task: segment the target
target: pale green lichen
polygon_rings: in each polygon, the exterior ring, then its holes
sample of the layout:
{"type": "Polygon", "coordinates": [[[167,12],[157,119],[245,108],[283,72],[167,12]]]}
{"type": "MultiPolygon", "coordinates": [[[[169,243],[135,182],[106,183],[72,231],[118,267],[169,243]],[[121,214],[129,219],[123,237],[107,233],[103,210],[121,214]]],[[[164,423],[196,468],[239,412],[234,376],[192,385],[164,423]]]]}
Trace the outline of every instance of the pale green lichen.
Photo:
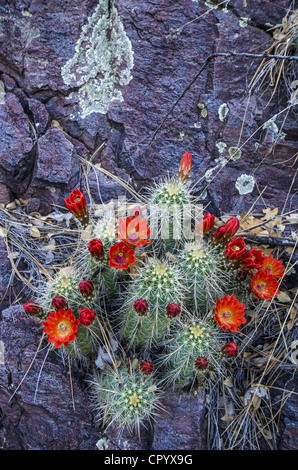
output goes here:
{"type": "Polygon", "coordinates": [[[231,160],[236,161],[240,159],[242,154],[242,151],[237,147],[230,147],[228,150],[230,157],[231,160]]]}
{"type": "Polygon", "coordinates": [[[240,195],[248,194],[252,192],[254,188],[255,182],[254,176],[243,174],[241,176],[237,178],[235,185],[240,195]]]}
{"type": "Polygon", "coordinates": [[[249,25],[247,24],[249,24],[251,20],[250,18],[243,17],[239,19],[239,23],[240,27],[244,28],[245,27],[249,25]]]}
{"type": "Polygon", "coordinates": [[[227,104],[225,103],[221,103],[223,104],[219,107],[218,112],[220,121],[224,122],[225,121],[227,116],[229,112],[229,108],[227,104]]]}
{"type": "Polygon", "coordinates": [[[123,96],[120,88],[130,82],[132,78],[131,71],[133,67],[133,53],[131,43],[126,34],[117,10],[114,5],[114,1],[102,0],[96,8],[92,16],[88,18],[88,23],[82,27],[81,35],[77,42],[74,55],[63,67],[61,73],[65,84],[79,88],[78,95],[81,110],[80,114],[83,118],[94,112],[106,114],[112,101],[116,100],[123,101],[123,96]]]}

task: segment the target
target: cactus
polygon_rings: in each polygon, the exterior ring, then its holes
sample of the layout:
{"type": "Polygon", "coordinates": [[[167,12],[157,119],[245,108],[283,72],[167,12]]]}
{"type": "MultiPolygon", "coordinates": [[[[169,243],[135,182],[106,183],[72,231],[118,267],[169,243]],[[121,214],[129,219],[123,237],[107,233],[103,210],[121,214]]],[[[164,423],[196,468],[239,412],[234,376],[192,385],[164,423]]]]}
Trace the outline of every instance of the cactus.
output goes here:
{"type": "Polygon", "coordinates": [[[241,279],[237,269],[233,263],[225,258],[224,254],[224,250],[221,246],[213,245],[208,238],[201,244],[192,243],[186,244],[183,250],[179,254],[179,264],[184,273],[184,279],[186,280],[187,294],[186,304],[189,309],[202,309],[206,311],[214,307],[216,300],[225,294],[230,294],[235,293],[237,297],[242,301],[248,300],[250,295],[249,282],[245,279],[241,279]]]}
{"type": "Polygon", "coordinates": [[[203,383],[207,375],[212,371],[220,370],[223,354],[222,356],[221,348],[223,344],[223,336],[222,332],[215,323],[209,320],[195,320],[193,318],[185,322],[178,321],[172,333],[165,343],[164,353],[160,356],[158,363],[159,370],[164,376],[167,383],[182,386],[186,386],[193,383],[197,379],[199,383],[203,383]]]}
{"type": "Polygon", "coordinates": [[[171,323],[176,320],[167,314],[167,306],[171,303],[182,304],[184,293],[181,272],[177,265],[168,261],[167,259],[160,260],[157,258],[153,257],[148,259],[143,265],[137,268],[132,280],[128,285],[125,293],[123,305],[119,312],[122,326],[121,332],[122,336],[132,344],[146,349],[154,347],[162,342],[166,334],[171,323]],[[148,305],[148,310],[139,312],[135,306],[135,302],[141,299],[145,300],[148,305]]]}
{"type": "Polygon", "coordinates": [[[104,426],[116,425],[121,432],[124,427],[139,431],[142,424],[146,426],[150,420],[154,417],[160,407],[159,402],[159,396],[160,392],[154,378],[153,374],[143,373],[140,368],[133,368],[131,363],[118,365],[114,363],[113,365],[107,365],[101,374],[95,373],[91,381],[92,397],[97,418],[97,420],[103,421],[104,426]]]}

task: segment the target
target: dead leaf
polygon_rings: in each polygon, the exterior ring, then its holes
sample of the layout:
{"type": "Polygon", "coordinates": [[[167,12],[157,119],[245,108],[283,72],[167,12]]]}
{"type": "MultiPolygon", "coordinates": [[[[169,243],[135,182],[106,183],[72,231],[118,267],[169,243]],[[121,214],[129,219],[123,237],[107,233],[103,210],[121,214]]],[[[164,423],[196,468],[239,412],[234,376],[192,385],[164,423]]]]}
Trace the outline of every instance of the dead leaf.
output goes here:
{"type": "Polygon", "coordinates": [[[37,227],[32,227],[29,232],[30,236],[34,238],[40,238],[41,236],[40,232],[37,227]]]}
{"type": "Polygon", "coordinates": [[[292,300],[286,292],[279,292],[281,293],[277,295],[277,299],[282,302],[291,302],[292,300]]]}
{"type": "Polygon", "coordinates": [[[93,228],[93,227],[91,224],[87,226],[81,233],[81,239],[84,240],[88,240],[91,236],[93,228]]]}

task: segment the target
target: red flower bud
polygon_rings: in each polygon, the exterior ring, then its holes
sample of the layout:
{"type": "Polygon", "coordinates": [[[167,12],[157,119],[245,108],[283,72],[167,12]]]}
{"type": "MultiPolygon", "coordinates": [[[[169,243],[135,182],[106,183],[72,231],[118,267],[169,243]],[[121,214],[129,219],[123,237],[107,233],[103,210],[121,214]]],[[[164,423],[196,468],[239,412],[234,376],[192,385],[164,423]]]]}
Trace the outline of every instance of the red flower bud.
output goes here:
{"type": "Polygon", "coordinates": [[[145,360],[140,363],[140,370],[146,375],[150,375],[152,373],[153,369],[153,363],[151,361],[145,360]]]}
{"type": "Polygon", "coordinates": [[[104,257],[104,250],[103,243],[98,239],[93,239],[89,241],[88,245],[88,249],[91,255],[94,259],[98,261],[104,257]]]}
{"type": "Polygon", "coordinates": [[[239,220],[235,217],[231,217],[225,224],[226,230],[224,236],[225,240],[227,240],[231,238],[235,235],[238,230],[240,225],[239,220]]]}
{"type": "Polygon", "coordinates": [[[83,309],[79,309],[80,317],[80,322],[85,326],[89,326],[93,321],[96,317],[95,313],[94,312],[91,308],[81,308],[83,309]]]}
{"type": "Polygon", "coordinates": [[[212,237],[212,241],[215,243],[219,243],[223,242],[224,243],[226,242],[235,235],[238,230],[240,225],[239,220],[235,217],[231,217],[225,224],[217,229],[214,233],[212,237]]]}
{"type": "Polygon", "coordinates": [[[224,241],[224,236],[226,229],[227,228],[223,225],[216,229],[212,236],[212,241],[215,243],[220,243],[223,239],[224,241]]]}
{"type": "Polygon", "coordinates": [[[172,303],[171,303],[166,307],[167,315],[172,318],[173,318],[179,315],[179,314],[181,310],[178,304],[172,303]]]}
{"type": "Polygon", "coordinates": [[[62,308],[67,310],[68,304],[67,305],[67,300],[62,296],[56,295],[52,300],[52,305],[55,310],[58,310],[62,308]]]}
{"type": "Polygon", "coordinates": [[[23,307],[25,311],[28,315],[37,315],[42,312],[42,309],[40,305],[33,301],[30,301],[24,304],[23,303],[23,307]]]}
{"type": "Polygon", "coordinates": [[[204,370],[208,367],[208,363],[207,359],[203,356],[200,356],[196,359],[195,364],[195,368],[199,370],[204,370]]]}
{"type": "Polygon", "coordinates": [[[203,218],[196,229],[197,231],[201,230],[203,234],[204,235],[208,234],[213,227],[214,226],[215,216],[213,215],[209,212],[205,213],[203,218]]]}
{"type": "Polygon", "coordinates": [[[88,224],[89,220],[89,216],[86,202],[85,197],[78,188],[72,191],[72,192],[67,199],[64,199],[64,201],[65,205],[70,212],[85,226],[88,224]]]}
{"type": "Polygon", "coordinates": [[[226,258],[230,260],[234,260],[240,257],[245,251],[245,243],[242,237],[238,237],[231,240],[227,245],[225,253],[226,258]]]}
{"type": "Polygon", "coordinates": [[[188,179],[190,175],[192,167],[192,156],[190,152],[185,152],[181,159],[179,169],[178,178],[183,181],[188,179]]]}
{"type": "Polygon", "coordinates": [[[222,348],[222,354],[227,357],[232,357],[236,356],[238,351],[238,347],[236,343],[232,342],[228,343],[226,343],[222,348]]]}
{"type": "Polygon", "coordinates": [[[81,293],[84,297],[91,297],[93,294],[94,290],[94,286],[92,282],[88,280],[82,280],[79,285],[79,289],[81,293]]]}
{"type": "Polygon", "coordinates": [[[141,316],[142,316],[146,315],[148,308],[148,304],[146,300],[144,299],[139,299],[137,300],[136,300],[133,306],[136,312],[141,316]]]}

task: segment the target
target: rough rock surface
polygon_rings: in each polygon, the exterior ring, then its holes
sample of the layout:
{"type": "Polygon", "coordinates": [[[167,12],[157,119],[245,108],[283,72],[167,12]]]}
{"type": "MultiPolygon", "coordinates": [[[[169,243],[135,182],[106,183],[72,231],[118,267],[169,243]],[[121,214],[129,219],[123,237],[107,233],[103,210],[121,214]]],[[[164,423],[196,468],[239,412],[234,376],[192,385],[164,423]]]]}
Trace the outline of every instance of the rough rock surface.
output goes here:
{"type": "MultiPolygon", "coordinates": [[[[204,61],[212,53],[233,51],[262,53],[272,41],[271,25],[278,25],[292,3],[288,0],[278,0],[274,2],[231,0],[226,9],[222,7],[208,11],[207,1],[191,0],[114,1],[133,52],[132,80],[121,87],[123,101],[111,101],[106,114],[95,113],[82,117],[79,97],[80,87],[75,84],[67,85],[63,79],[62,68],[73,58],[82,30],[96,10],[99,0],[14,0],[0,3],[0,204],[7,204],[15,198],[29,199],[27,211],[45,214],[51,210],[50,204],[63,205],[63,199],[72,189],[85,184],[79,158],[95,156],[93,161],[138,189],[167,173],[176,173],[181,156],[186,150],[193,154],[193,180],[202,179],[197,191],[204,194],[203,203],[209,203],[209,209],[217,213],[247,210],[263,190],[262,198],[258,199],[255,209],[263,208],[265,204],[289,211],[297,207],[297,193],[293,182],[297,149],[297,121],[294,113],[290,112],[283,127],[284,137],[277,139],[274,127],[258,128],[286,107],[289,98],[282,84],[268,106],[271,90],[261,96],[253,93],[248,101],[247,86],[259,63],[255,59],[244,57],[219,57],[209,63],[196,81],[189,87],[204,61]],[[241,196],[235,186],[235,182],[242,173],[255,176],[256,184],[252,193],[241,196]],[[228,148],[243,145],[241,158],[222,166],[223,158],[229,158],[228,148]],[[222,105],[227,105],[228,114],[222,121],[219,112],[222,105]],[[209,180],[205,172],[214,169],[209,180]]],[[[10,344],[5,350],[5,364],[1,366],[2,446],[7,449],[95,448],[95,425],[87,403],[86,392],[79,376],[73,376],[76,410],[72,408],[68,372],[53,355],[49,356],[40,379],[39,393],[34,403],[35,387],[43,358],[38,356],[26,380],[10,403],[9,398],[31,361],[40,333],[33,321],[30,328],[18,309],[13,309],[15,322],[6,309],[0,324],[1,336],[10,344]]],[[[204,398],[199,396],[179,400],[174,414],[159,423],[151,448],[204,448],[206,442],[198,436],[198,430],[204,429],[204,398]],[[186,432],[176,431],[176,422],[187,426],[186,432]],[[191,411],[186,424],[183,413],[184,407],[191,411]],[[193,407],[198,407],[198,417],[191,413],[193,407]],[[168,435],[167,426],[172,430],[168,435]]],[[[123,188],[105,175],[92,170],[87,177],[94,201],[108,200],[124,193],[123,188]]],[[[4,296],[10,275],[10,263],[0,236],[0,298],[4,296]]],[[[291,432],[291,417],[285,431],[290,433],[283,443],[284,448],[298,448],[297,439],[291,432]]],[[[127,445],[110,435],[110,441],[118,448],[127,445]]],[[[283,113],[275,120],[279,129],[283,125],[283,113]]],[[[9,300],[6,296],[0,307],[7,307],[9,300]]],[[[169,394],[168,410],[174,405],[169,394]]],[[[135,440],[129,441],[131,446],[138,446],[135,440]]]]}

